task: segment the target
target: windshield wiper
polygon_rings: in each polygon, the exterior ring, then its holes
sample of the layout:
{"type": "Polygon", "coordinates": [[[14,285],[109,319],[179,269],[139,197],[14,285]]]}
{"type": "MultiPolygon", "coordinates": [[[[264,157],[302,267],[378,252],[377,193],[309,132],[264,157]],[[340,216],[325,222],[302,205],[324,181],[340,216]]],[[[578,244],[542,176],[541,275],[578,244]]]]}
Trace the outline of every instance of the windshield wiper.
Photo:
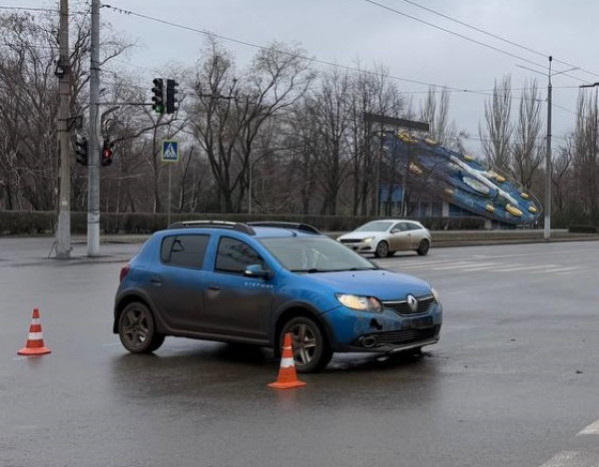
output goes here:
{"type": "Polygon", "coordinates": [[[309,269],[298,269],[290,270],[291,272],[300,273],[323,273],[334,272],[338,272],[338,270],[328,270],[315,268],[311,268],[309,269]]]}
{"type": "Polygon", "coordinates": [[[316,268],[304,269],[299,269],[291,270],[291,272],[300,273],[328,273],[339,272],[352,271],[375,270],[380,268],[372,267],[352,267],[354,268],[334,269],[320,269],[316,268]]]}

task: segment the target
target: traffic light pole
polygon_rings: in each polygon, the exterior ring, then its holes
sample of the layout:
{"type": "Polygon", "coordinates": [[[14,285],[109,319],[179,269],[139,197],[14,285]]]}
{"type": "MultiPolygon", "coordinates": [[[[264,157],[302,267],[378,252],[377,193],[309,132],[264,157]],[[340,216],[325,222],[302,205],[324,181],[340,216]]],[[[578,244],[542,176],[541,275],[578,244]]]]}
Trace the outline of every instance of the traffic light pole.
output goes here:
{"type": "Polygon", "coordinates": [[[100,252],[100,156],[99,129],[99,96],[100,92],[99,71],[100,13],[100,0],[91,0],[91,54],[90,77],[90,118],[89,141],[88,182],[88,203],[87,226],[87,255],[91,257],[98,256],[100,252]]]}
{"type": "Polygon", "coordinates": [[[70,65],[68,45],[68,0],[60,0],[59,59],[56,70],[56,74],[59,79],[59,98],[58,127],[60,151],[60,184],[56,252],[56,259],[67,259],[71,257],[71,252],[70,189],[70,163],[69,112],[71,92],[70,83],[70,65]]]}

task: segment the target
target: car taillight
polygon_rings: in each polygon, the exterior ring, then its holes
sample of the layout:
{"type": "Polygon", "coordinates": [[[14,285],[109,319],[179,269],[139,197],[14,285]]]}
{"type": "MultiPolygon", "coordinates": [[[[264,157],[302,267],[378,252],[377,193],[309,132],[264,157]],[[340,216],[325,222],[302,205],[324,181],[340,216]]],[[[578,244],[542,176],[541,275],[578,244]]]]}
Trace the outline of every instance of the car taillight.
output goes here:
{"type": "Polygon", "coordinates": [[[120,282],[122,282],[130,271],[130,265],[128,264],[124,266],[123,266],[120,272],[120,282]]]}

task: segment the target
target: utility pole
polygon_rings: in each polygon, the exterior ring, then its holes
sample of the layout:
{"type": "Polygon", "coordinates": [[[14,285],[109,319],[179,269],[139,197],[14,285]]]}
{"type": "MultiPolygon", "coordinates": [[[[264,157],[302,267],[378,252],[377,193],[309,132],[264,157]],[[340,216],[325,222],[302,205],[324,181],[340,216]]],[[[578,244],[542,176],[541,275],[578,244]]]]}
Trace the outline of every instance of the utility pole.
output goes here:
{"type": "MultiPolygon", "coordinates": [[[[551,221],[551,183],[552,161],[551,153],[552,111],[552,76],[554,76],[578,69],[578,67],[572,67],[568,69],[553,73],[552,70],[552,56],[549,56],[548,81],[547,110],[547,125],[546,148],[546,162],[545,167],[546,171],[545,196],[544,210],[545,214],[544,219],[544,239],[549,241],[550,237],[551,221]]],[[[520,65],[515,65],[521,68],[537,73],[542,74],[537,70],[520,65]]]]}
{"type": "Polygon", "coordinates": [[[546,176],[545,199],[544,233],[544,240],[550,240],[551,220],[551,173],[552,169],[551,154],[552,108],[552,91],[551,74],[552,56],[549,56],[548,90],[547,105],[547,130],[546,153],[546,176]]]}
{"type": "Polygon", "coordinates": [[[87,243],[87,254],[91,257],[100,255],[100,155],[99,130],[99,94],[100,88],[99,73],[100,11],[100,0],[91,0],[91,45],[90,82],[90,117],[89,140],[88,185],[87,243]]]}
{"type": "Polygon", "coordinates": [[[59,47],[59,59],[55,73],[59,80],[59,98],[58,129],[60,152],[60,183],[56,253],[56,259],[67,259],[71,257],[71,233],[70,210],[70,134],[69,117],[71,96],[70,77],[69,45],[68,28],[68,0],[60,0],[59,47]]]}

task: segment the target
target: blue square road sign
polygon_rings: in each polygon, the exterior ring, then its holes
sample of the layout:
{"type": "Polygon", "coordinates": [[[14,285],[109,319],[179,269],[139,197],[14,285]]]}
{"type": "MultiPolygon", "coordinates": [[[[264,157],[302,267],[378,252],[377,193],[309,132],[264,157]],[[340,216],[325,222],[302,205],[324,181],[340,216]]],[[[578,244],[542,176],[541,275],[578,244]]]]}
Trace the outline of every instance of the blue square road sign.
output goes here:
{"type": "Polygon", "coordinates": [[[162,140],[162,149],[161,153],[163,162],[179,162],[179,150],[178,141],[174,140],[162,140]]]}

